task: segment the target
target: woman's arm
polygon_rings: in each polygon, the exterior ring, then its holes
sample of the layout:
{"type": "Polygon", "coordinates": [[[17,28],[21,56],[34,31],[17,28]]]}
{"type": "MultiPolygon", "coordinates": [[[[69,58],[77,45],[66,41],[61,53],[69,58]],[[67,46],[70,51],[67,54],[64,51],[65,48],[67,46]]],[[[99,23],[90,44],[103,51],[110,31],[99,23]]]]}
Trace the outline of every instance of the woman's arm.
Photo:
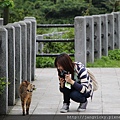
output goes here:
{"type": "Polygon", "coordinates": [[[76,82],[73,84],[73,86],[76,90],[80,91],[81,93],[85,93],[88,87],[88,80],[87,80],[87,71],[85,67],[82,67],[80,70],[78,74],[78,77],[80,79],[80,83],[78,83],[76,82]],[[81,84],[80,84],[81,83],[81,84]]]}
{"type": "Polygon", "coordinates": [[[61,83],[59,83],[61,88],[65,87],[64,86],[65,79],[64,81],[64,79],[59,77],[59,82],[61,83]]]}

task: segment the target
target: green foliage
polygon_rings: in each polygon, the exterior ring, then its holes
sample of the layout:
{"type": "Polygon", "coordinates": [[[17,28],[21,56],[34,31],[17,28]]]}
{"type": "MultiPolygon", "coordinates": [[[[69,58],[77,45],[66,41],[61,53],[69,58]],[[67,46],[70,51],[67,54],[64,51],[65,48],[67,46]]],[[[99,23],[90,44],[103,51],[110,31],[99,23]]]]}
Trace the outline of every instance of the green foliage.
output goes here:
{"type": "MultiPolygon", "coordinates": [[[[44,46],[43,52],[46,53],[60,53],[64,52],[69,53],[74,53],[74,43],[70,42],[58,42],[60,43],[56,42],[51,42],[53,43],[47,42],[49,43],[45,43],[44,46]]],[[[65,30],[68,31],[67,33],[62,36],[62,39],[74,38],[74,34],[73,31],[74,33],[73,29],[69,29],[69,32],[68,29],[65,30]]],[[[57,39],[53,37],[52,37],[52,39],[57,39]]],[[[50,36],[49,38],[51,38],[50,36]]]]}
{"type": "MultiPolygon", "coordinates": [[[[37,57],[36,60],[36,68],[54,68],[55,67],[54,64],[55,57],[37,57]]],[[[71,58],[74,62],[74,57],[72,57],[71,58]]]]}
{"type": "Polygon", "coordinates": [[[108,56],[102,56],[102,58],[100,59],[95,60],[95,62],[93,63],[87,63],[87,67],[120,67],[120,50],[116,50],[118,49],[114,50],[110,50],[108,53],[108,56]]]}
{"type": "MultiPolygon", "coordinates": [[[[26,1],[15,0],[14,3],[15,4],[14,9],[12,8],[10,8],[10,22],[20,21],[20,20],[24,19],[24,17],[28,16],[32,16],[36,18],[37,22],[38,23],[43,24],[47,23],[52,24],[69,24],[69,23],[73,24],[74,22],[74,18],[77,16],[91,15],[95,14],[99,14],[110,13],[112,10],[113,12],[113,6],[109,1],[103,0],[66,0],[65,1],[57,0],[56,4],[54,4],[54,1],[50,0],[41,0],[43,1],[37,0],[24,0],[26,1]]],[[[116,7],[116,11],[120,9],[119,4],[117,4],[116,7]]],[[[8,1],[10,1],[9,0],[5,0],[8,1]]],[[[10,0],[11,1],[13,0],[10,0]]]]}
{"type": "Polygon", "coordinates": [[[2,94],[5,88],[5,86],[9,83],[4,82],[5,78],[0,78],[0,96],[2,94]]]}
{"type": "Polygon", "coordinates": [[[60,2],[59,3],[49,7],[46,8],[44,12],[45,12],[46,16],[45,18],[51,20],[53,20],[53,18],[57,20],[58,23],[63,23],[64,21],[62,20],[67,19],[66,22],[67,24],[67,22],[69,23],[73,23],[74,17],[77,16],[82,15],[82,10],[83,12],[86,8],[86,4],[82,4],[85,2],[79,3],[81,2],[76,3],[75,1],[66,0],[68,1],[64,2],[64,4],[60,2]],[[69,22],[68,20],[69,18],[69,22]]]}
{"type": "Polygon", "coordinates": [[[110,50],[108,54],[108,55],[111,60],[120,60],[120,50],[116,49],[114,50],[110,50]]]}
{"type": "Polygon", "coordinates": [[[7,7],[13,7],[14,5],[14,4],[13,0],[1,0],[0,3],[0,7],[4,7],[2,8],[7,7]]]}
{"type": "Polygon", "coordinates": [[[39,68],[52,67],[50,68],[54,67],[54,58],[48,57],[37,57],[36,60],[36,67],[39,68]]]}
{"type": "MultiPolygon", "coordinates": [[[[44,46],[43,52],[46,53],[74,53],[74,43],[72,42],[58,42],[60,43],[56,42],[51,42],[53,43],[47,42],[49,43],[45,43],[44,46]]],[[[44,32],[46,33],[59,32],[61,31],[66,33],[62,35],[62,39],[66,39],[70,38],[68,39],[74,38],[74,29],[72,28],[58,28],[60,29],[53,28],[55,29],[51,28],[53,29],[48,29],[44,32]]],[[[36,60],[36,65],[37,69],[39,67],[54,67],[54,58],[48,57],[37,57],[36,60]]],[[[60,37],[61,36],[52,36],[54,37],[50,36],[52,37],[46,37],[48,40],[48,38],[51,39],[56,39],[60,37]]]]}

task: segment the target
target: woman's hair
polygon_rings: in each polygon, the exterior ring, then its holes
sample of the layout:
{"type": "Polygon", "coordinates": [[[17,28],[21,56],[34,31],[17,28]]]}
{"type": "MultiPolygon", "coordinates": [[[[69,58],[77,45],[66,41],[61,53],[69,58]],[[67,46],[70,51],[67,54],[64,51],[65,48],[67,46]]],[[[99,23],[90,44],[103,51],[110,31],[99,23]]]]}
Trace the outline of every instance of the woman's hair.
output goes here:
{"type": "Polygon", "coordinates": [[[61,53],[63,54],[58,55],[56,58],[54,63],[56,68],[57,68],[57,65],[59,65],[63,67],[65,71],[71,72],[69,73],[73,75],[71,76],[74,76],[74,64],[71,59],[70,56],[65,53],[61,53]]]}

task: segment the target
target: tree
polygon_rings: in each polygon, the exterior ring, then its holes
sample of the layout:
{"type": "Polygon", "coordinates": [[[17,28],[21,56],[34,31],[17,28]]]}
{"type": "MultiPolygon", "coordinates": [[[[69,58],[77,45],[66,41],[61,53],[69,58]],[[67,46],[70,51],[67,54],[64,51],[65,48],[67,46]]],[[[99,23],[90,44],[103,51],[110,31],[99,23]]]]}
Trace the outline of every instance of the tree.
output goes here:
{"type": "Polygon", "coordinates": [[[54,2],[55,5],[57,2],[57,0],[51,0],[51,2],[54,2]]]}
{"type": "Polygon", "coordinates": [[[0,7],[4,8],[3,9],[3,13],[4,25],[8,24],[9,20],[9,7],[13,7],[14,5],[14,4],[13,0],[4,0],[0,1],[0,7]]]}
{"type": "Polygon", "coordinates": [[[119,8],[118,8],[120,5],[120,0],[109,0],[110,3],[113,7],[113,12],[114,12],[118,11],[119,8]]]}

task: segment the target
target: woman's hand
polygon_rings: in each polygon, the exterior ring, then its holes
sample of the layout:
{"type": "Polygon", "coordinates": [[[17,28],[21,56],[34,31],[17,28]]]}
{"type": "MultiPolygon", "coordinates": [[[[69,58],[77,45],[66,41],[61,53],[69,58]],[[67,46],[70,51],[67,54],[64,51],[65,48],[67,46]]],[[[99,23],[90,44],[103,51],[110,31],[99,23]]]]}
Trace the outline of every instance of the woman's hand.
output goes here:
{"type": "Polygon", "coordinates": [[[59,77],[60,85],[62,89],[64,86],[65,79],[64,81],[64,79],[59,77]]]}
{"type": "Polygon", "coordinates": [[[72,86],[74,84],[74,80],[71,79],[71,74],[66,74],[65,77],[65,81],[71,84],[72,86]]]}

